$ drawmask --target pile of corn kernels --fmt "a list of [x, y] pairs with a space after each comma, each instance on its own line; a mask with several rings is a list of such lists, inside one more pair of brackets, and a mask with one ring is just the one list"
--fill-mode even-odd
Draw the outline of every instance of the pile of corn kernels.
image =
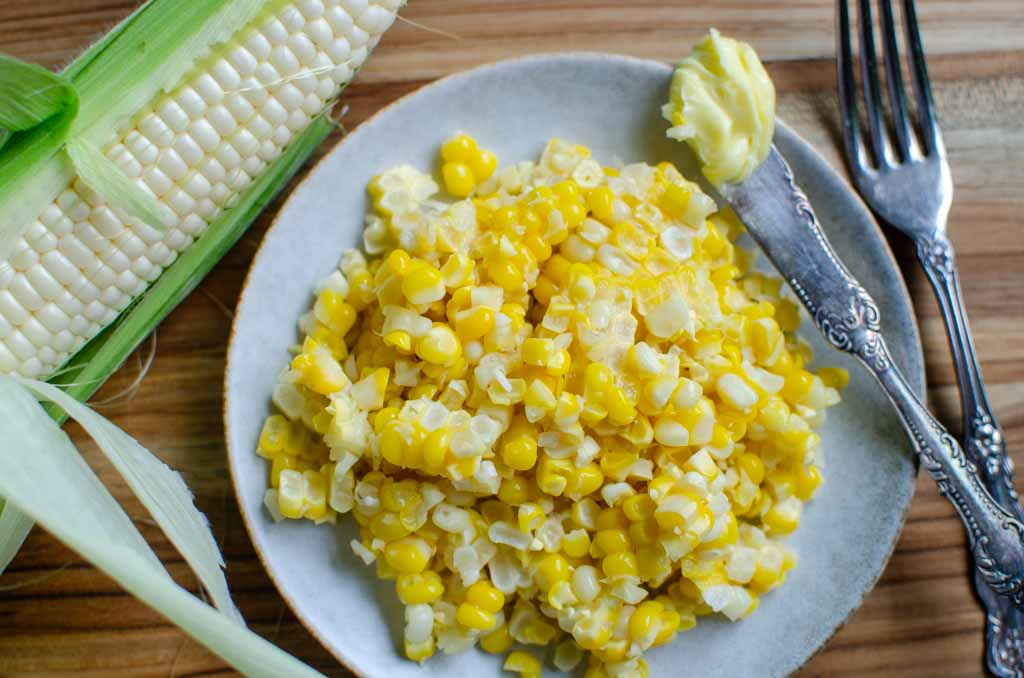
[[392, 580], [405, 607], [404, 653], [414, 661], [479, 645], [485, 652], [507, 653], [505, 668], [529, 678], [541, 675], [541, 662], [521, 646], [552, 646], [548, 659], [562, 671], [589, 660], [588, 678], [647, 675], [642, 653], [695, 626], [698, 616], [717, 613], [736, 621], [754, 612], [762, 595], [781, 584], [796, 558], [779, 540], [797, 527], [803, 506], [821, 484], [819, 426], [848, 377], [840, 368], [807, 369], [810, 348], [794, 335], [800, 320], [795, 303], [782, 295], [780, 280], [753, 270], [753, 254], [735, 245], [741, 226], [669, 163], [602, 167], [584, 147], [552, 139], [537, 162], [520, 162], [498, 169], [496, 157], [462, 134], [444, 143], [439, 164], [448, 201], [431, 175], [403, 165], [372, 179], [363, 252], [347, 251], [338, 270], [322, 282], [312, 310], [299, 321], [304, 337], [272, 398], [281, 413], [268, 418], [260, 435], [259, 454], [272, 461], [266, 507], [274, 517], [334, 523], [338, 514], [352, 513], [362, 535], [350, 547], [383, 578]]

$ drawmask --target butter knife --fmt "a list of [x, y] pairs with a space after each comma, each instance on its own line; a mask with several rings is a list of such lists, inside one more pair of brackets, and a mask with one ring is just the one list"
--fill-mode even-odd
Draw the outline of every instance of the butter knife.
[[719, 193], [728, 201], [755, 240], [795, 292], [828, 342], [837, 349], [853, 355], [871, 372], [895, 408], [921, 462], [936, 483], [941, 494], [953, 504], [966, 529], [971, 550], [982, 576], [995, 592], [1008, 597], [1018, 609], [1024, 609], [1024, 525], [995, 501], [981, 481], [978, 470], [968, 459], [959, 445], [918, 399], [892, 359], [880, 329], [880, 313], [875, 301], [839, 260], [820, 227], [810, 203], [796, 183], [790, 167], [773, 146], [768, 156], [745, 181], [718, 186]]

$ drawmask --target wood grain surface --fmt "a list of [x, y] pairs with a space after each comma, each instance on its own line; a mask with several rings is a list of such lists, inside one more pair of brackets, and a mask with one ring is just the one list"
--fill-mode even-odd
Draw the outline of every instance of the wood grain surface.
[[[608, 51], [673, 61], [711, 25], [751, 41], [767, 62], [780, 91], [779, 114], [839, 168], [834, 96], [833, 3], [828, 0], [644, 0], [413, 0], [390, 32], [346, 96], [345, 126], [355, 126], [383, 105], [437, 77], [492, 60], [529, 53], [574, 50]], [[995, 409], [1019, 467], [1024, 461], [1024, 158], [1024, 10], [1019, 0], [926, 0], [918, 5], [956, 187], [950, 223], [975, 336]], [[276, 202], [186, 302], [157, 329], [153, 367], [137, 388], [128, 392], [153, 344], [145, 344], [96, 397], [104, 413], [185, 475], [227, 558], [228, 578], [240, 608], [255, 630], [329, 675], [347, 675], [288, 611], [257, 560], [238, 513], [225, 464], [221, 416], [221, 385], [231, 314], [251, 258], [281, 200]], [[0, 676], [191, 676], [234, 675], [224, 664], [37, 527], [0, 582]], [[798, 675], [805, 676], [976, 676], [982, 673], [982, 614], [968, 584], [964, 533], [952, 510], [927, 477], [920, 477], [906, 528], [880, 582], [851, 620]], [[0, 0], [0, 51], [58, 68], [136, 5], [132, 0]], [[954, 430], [960, 428], [956, 388], [937, 307], [905, 241], [889, 237], [909, 281], [923, 335], [932, 406]], [[195, 591], [195, 579], [116, 474], [74, 425], [69, 431], [106, 484], [134, 518], [176, 580]], [[456, 35], [457, 39], [424, 29], [415, 22]]]

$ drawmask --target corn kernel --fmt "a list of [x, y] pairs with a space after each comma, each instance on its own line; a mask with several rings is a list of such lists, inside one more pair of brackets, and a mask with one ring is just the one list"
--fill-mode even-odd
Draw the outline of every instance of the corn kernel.
[[485, 581], [477, 581], [467, 590], [466, 597], [467, 602], [480, 608], [488, 612], [495, 613], [501, 610], [505, 602], [504, 594], [489, 583]]
[[405, 574], [414, 574], [422, 572], [426, 566], [431, 556], [430, 546], [423, 540], [415, 537], [406, 537], [389, 543], [385, 549], [385, 558], [387, 563], [398, 572]]
[[522, 651], [515, 651], [508, 655], [503, 665], [503, 669], [506, 671], [520, 674], [521, 678], [539, 678], [541, 674], [541, 665], [539, 660], [529, 653]]
[[489, 630], [495, 626], [496, 622], [494, 614], [469, 603], [463, 603], [457, 608], [456, 618], [460, 624], [468, 628], [476, 630]]
[[588, 532], [583, 529], [576, 529], [563, 536], [562, 541], [562, 549], [568, 557], [577, 558], [583, 558], [588, 554], [591, 546], [591, 541]]
[[502, 654], [508, 650], [513, 644], [513, 639], [510, 634], [507, 625], [503, 625], [482, 636], [479, 641], [481, 649], [491, 654]]
[[557, 583], [569, 579], [570, 575], [569, 565], [565, 558], [559, 554], [553, 553], [543, 557], [537, 567], [535, 576], [539, 585], [542, 589], [547, 590]]
[[445, 366], [451, 366], [462, 354], [462, 347], [456, 334], [446, 325], [437, 323], [416, 343], [416, 352], [419, 357], [428, 363]]
[[602, 570], [605, 576], [611, 577], [622, 575], [637, 576], [639, 572], [635, 553], [627, 551], [610, 554], [602, 559]]
[[442, 166], [442, 174], [445, 187], [448, 193], [456, 197], [464, 198], [470, 195], [476, 189], [476, 180], [472, 170], [468, 164], [461, 162], [445, 162]]
[[435, 571], [425, 571], [420, 573], [410, 573], [400, 574], [396, 579], [396, 588], [399, 599], [406, 605], [422, 604], [431, 603], [439, 599], [445, 590], [440, 576]]

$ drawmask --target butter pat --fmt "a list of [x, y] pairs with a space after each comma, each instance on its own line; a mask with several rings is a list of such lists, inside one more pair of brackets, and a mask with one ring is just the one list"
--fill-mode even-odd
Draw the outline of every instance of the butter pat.
[[670, 101], [662, 108], [662, 115], [673, 125], [666, 134], [671, 138], [689, 143], [699, 157], [706, 177], [715, 185], [743, 181], [766, 157], [772, 144], [775, 110], [775, 94], [772, 82], [752, 47], [745, 43], [723, 36], [713, 28], [709, 35], [696, 46], [691, 54], [677, 65], [670, 87]]

